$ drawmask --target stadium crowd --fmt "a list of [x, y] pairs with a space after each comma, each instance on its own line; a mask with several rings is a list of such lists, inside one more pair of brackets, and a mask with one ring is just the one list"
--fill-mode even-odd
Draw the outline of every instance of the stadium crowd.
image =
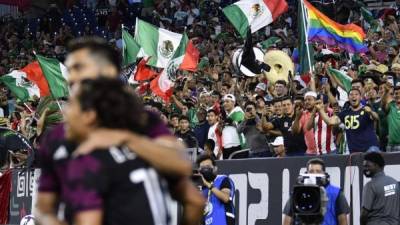
[[[53, 4], [45, 15], [33, 19], [15, 18], [3, 16], [0, 22], [0, 74], [4, 75], [22, 67], [35, 60], [34, 51], [44, 56], [57, 58], [63, 63], [68, 41], [78, 36], [97, 35], [107, 39], [117, 49], [122, 51], [121, 23], [133, 32], [135, 17], [139, 17], [157, 26], [179, 33], [186, 31], [200, 52], [201, 59], [196, 72], [180, 71], [170, 101], [166, 102], [154, 95], [146, 82], [130, 84], [142, 98], [147, 108], [157, 113], [175, 135], [190, 148], [197, 149], [198, 153], [205, 151], [216, 159], [259, 157], [277, 157], [330, 154], [347, 154], [370, 151], [400, 151], [400, 145], [400, 35], [399, 27], [400, 19], [396, 10], [373, 11], [374, 23], [370, 25], [362, 17], [358, 9], [352, 11], [350, 20], [364, 27], [369, 51], [364, 54], [350, 54], [337, 47], [314, 43], [315, 57], [314, 72], [308, 80], [296, 73], [295, 79], [281, 79], [272, 84], [264, 76], [248, 77], [233, 68], [231, 54], [243, 44], [243, 40], [222, 13], [221, 8], [231, 4], [232, 0], [198, 0], [194, 1], [174, 0], [147, 1], [141, 2], [118, 0], [89, 0], [84, 1], [68, 1], [63, 9]], [[22, 104], [8, 89], [0, 83], [0, 126], [9, 128], [19, 132], [35, 145], [45, 131], [63, 120], [59, 104], [48, 99], [32, 99]], [[254, 45], [274, 36], [281, 40], [271, 44], [264, 50], [279, 49], [291, 56], [294, 62], [298, 63], [297, 38], [297, 6], [295, 1], [289, 1], [289, 10], [270, 25], [253, 34]], [[334, 76], [331, 67], [351, 77], [351, 87], [346, 87]]]

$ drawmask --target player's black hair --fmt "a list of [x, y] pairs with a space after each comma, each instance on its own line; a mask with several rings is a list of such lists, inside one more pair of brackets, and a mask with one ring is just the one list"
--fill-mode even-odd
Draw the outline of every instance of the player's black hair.
[[394, 91], [400, 90], [400, 86], [395, 86], [394, 89]]
[[201, 162], [208, 160], [211, 160], [213, 166], [216, 166], [216, 162], [215, 161], [210, 155], [206, 154], [203, 154], [199, 156], [196, 161], [197, 166], [199, 166]]
[[104, 39], [99, 37], [91, 36], [86, 37], [82, 37], [71, 40], [68, 44], [67, 47], [68, 52], [71, 53], [80, 50], [85, 49], [89, 50], [90, 54], [94, 56], [99, 57], [112, 65], [116, 67], [118, 74], [121, 70], [121, 59], [120, 55], [117, 50], [116, 50]]
[[94, 110], [97, 115], [97, 123], [99, 127], [130, 130], [142, 134], [146, 132], [146, 126], [149, 122], [145, 113], [144, 108], [138, 96], [127, 86], [123, 84], [120, 80], [110, 78], [100, 77], [96, 79], [87, 79], [82, 81], [80, 87], [78, 95], [78, 100], [83, 111]]
[[372, 162], [376, 164], [381, 168], [384, 168], [385, 164], [384, 158], [383, 157], [380, 153], [376, 152], [370, 152], [364, 155], [364, 160]]
[[316, 165], [314, 164], [321, 165], [323, 171], [325, 172], [326, 166], [325, 167], [325, 163], [322, 159], [318, 158], [312, 158], [314, 159], [310, 159], [307, 163], [306, 165], [307, 169], [308, 172], [308, 169], [311, 164]]

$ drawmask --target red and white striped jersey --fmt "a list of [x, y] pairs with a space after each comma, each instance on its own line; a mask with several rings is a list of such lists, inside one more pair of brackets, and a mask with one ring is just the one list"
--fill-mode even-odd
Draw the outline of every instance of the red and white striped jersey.
[[[335, 137], [333, 133], [333, 126], [330, 126], [324, 122], [321, 116], [317, 113], [314, 120], [314, 132], [316, 147], [319, 154], [328, 154], [336, 149], [335, 141]], [[329, 108], [328, 107], [327, 114], [330, 117], [334, 116], [333, 115], [333, 109]]]

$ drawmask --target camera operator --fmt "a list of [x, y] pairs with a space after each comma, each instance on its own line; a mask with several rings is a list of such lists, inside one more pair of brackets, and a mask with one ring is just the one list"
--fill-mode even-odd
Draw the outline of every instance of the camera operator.
[[204, 212], [203, 224], [212, 225], [234, 225], [235, 223], [234, 207], [233, 202], [235, 189], [233, 181], [229, 177], [225, 175], [217, 175], [217, 169], [216, 164], [212, 157], [208, 155], [201, 155], [197, 160], [197, 164], [199, 168], [199, 172], [202, 179], [202, 194], [207, 200]]
[[[347, 225], [347, 214], [349, 214], [350, 210], [349, 206], [342, 191], [341, 191], [339, 187], [333, 186], [329, 182], [324, 186], [328, 199], [327, 208], [322, 225]], [[313, 158], [307, 162], [307, 174], [321, 174], [326, 176], [330, 176], [325, 172], [325, 164], [323, 160], [318, 158]], [[300, 224], [297, 220], [293, 219], [294, 217], [292, 197], [287, 202], [283, 211], [284, 217], [283, 221], [283, 225]]]
[[262, 132], [262, 121], [258, 116], [256, 110], [256, 103], [249, 101], [245, 103], [245, 120], [239, 124], [238, 129], [238, 133], [243, 133], [246, 139], [247, 144], [250, 149], [250, 158], [261, 157], [270, 157], [272, 156], [267, 144], [267, 140], [266, 136]]

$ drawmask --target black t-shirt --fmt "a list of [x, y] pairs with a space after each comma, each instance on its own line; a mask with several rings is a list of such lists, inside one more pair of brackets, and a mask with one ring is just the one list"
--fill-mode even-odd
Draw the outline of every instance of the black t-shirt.
[[307, 147], [305, 143], [305, 140], [304, 135], [302, 132], [298, 134], [293, 134], [291, 128], [294, 118], [293, 118], [286, 115], [285, 116], [273, 120], [272, 123], [274, 126], [274, 128], [280, 130], [284, 138], [284, 143], [286, 150], [287, 154], [296, 153], [303, 153], [306, 151]]
[[104, 211], [103, 225], [130, 225], [134, 221], [140, 221], [140, 225], [153, 225], [157, 224], [166, 225], [170, 223], [169, 204], [171, 204], [166, 180], [160, 176], [157, 172], [135, 154], [126, 148], [117, 148], [113, 147], [107, 150], [94, 151], [90, 154], [76, 158], [71, 158], [66, 161], [66, 165], [67, 176], [64, 181], [68, 190], [64, 190], [64, 197], [67, 204], [74, 214], [87, 210], [99, 209]]

